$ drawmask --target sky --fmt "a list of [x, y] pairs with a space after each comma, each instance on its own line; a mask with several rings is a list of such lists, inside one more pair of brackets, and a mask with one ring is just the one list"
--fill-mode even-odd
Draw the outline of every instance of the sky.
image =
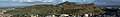
[[[9, 6], [25, 6], [25, 5], [32, 5], [32, 4], [37, 4], [41, 2], [46, 2], [47, 3], [47, 2], [59, 3], [59, 2], [65, 2], [65, 1], [76, 2], [78, 3], [79, 2], [79, 3], [95, 3], [96, 5], [120, 5], [120, 0], [0, 0], [0, 7], [9, 7]], [[35, 1], [36, 3], [34, 3]], [[32, 2], [33, 2], [33, 3]], [[32, 4], [31, 3], [32, 3]]]
[[95, 0], [97, 1], [93, 3], [96, 3], [98, 5], [120, 5], [120, 0]]
[[[30, 2], [37, 1], [48, 2], [57, 1], [55, 0], [0, 0], [1, 1], [23, 1]], [[94, 1], [92, 0], [62, 0], [64, 2], [65, 1], [76, 2], [81, 2], [90, 1]], [[59, 1], [61, 0], [59, 0], [57, 0]]]

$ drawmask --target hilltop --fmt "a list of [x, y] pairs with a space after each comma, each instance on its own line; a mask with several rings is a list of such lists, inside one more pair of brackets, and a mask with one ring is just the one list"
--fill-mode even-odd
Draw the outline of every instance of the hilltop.
[[39, 4], [41, 5], [37, 4], [39, 5], [27, 6], [23, 8], [17, 8], [14, 10], [9, 11], [4, 14], [8, 14], [19, 15], [32, 14], [41, 14], [39, 15], [44, 14], [76, 14], [80, 15], [92, 13], [92, 14], [96, 14], [96, 15], [104, 13], [105, 12], [95, 6], [94, 3], [86, 4], [84, 4], [80, 5], [73, 2], [70, 2], [66, 1], [66, 2], [54, 5], [50, 4]]

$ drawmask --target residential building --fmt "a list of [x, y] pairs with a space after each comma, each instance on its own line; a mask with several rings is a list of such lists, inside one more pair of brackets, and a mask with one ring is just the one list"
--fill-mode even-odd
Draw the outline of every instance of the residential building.
[[7, 14], [1, 14], [0, 17], [11, 17], [13, 15]]

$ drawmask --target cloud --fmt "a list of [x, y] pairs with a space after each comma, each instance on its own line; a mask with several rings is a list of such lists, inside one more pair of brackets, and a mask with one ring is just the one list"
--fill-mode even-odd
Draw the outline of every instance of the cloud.
[[96, 0], [95, 4], [96, 2], [96, 5], [120, 5], [120, 0]]
[[62, 2], [68, 1], [70, 0], [62, 0]]
[[9, 1], [7, 2], [12, 1], [17, 2], [15, 1], [20, 2], [33, 2], [37, 1], [46, 2], [51, 2], [55, 0], [0, 0], [1, 1]]
[[25, 2], [33, 2], [37, 1], [46, 2], [52, 2], [54, 0], [16, 0], [14, 1]]
[[110, 0], [116, 2], [120, 2], [120, 0]]
[[42, 0], [44, 1], [40, 1], [43, 2], [53, 2], [55, 0]]
[[15, 2], [33, 2], [37, 1], [44, 2], [56, 2], [54, 1], [60, 2], [58, 1], [62, 2], [69, 1], [67, 0], [0, 0], [0, 1], [4, 1], [8, 2], [6, 1], [10, 2], [8, 1]]

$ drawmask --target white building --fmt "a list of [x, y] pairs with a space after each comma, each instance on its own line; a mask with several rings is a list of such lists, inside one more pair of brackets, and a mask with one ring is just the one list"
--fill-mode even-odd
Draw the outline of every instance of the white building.
[[70, 16], [68, 14], [62, 14], [58, 17], [63, 17]]
[[6, 12], [10, 10], [14, 10], [16, 8], [4, 8], [6, 9], [2, 9], [0, 10], [0, 14], [4, 14], [4, 12]]
[[85, 14], [85, 17], [88, 17], [89, 15], [90, 14]]
[[54, 15], [47, 15], [49, 16], [45, 16], [48, 17], [57, 17]]
[[119, 7], [118, 9], [120, 9]]
[[1, 14], [0, 17], [11, 17], [13, 15], [7, 14]]

